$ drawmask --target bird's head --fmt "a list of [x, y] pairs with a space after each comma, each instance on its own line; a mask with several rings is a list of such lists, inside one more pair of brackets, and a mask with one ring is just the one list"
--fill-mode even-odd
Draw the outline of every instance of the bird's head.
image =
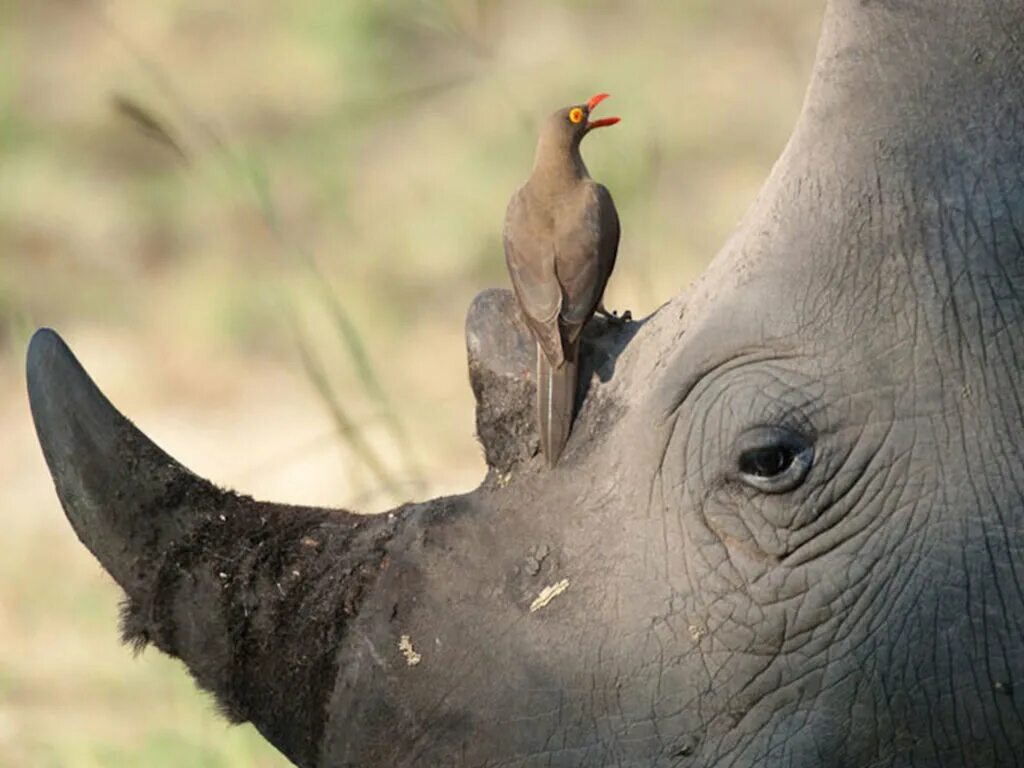
[[584, 103], [563, 108], [551, 115], [544, 129], [544, 136], [551, 144], [567, 147], [577, 146], [584, 136], [593, 129], [613, 125], [620, 121], [620, 117], [608, 117], [595, 120], [590, 119], [591, 112], [596, 108], [598, 104], [610, 95], [606, 93], [599, 93], [592, 97]]

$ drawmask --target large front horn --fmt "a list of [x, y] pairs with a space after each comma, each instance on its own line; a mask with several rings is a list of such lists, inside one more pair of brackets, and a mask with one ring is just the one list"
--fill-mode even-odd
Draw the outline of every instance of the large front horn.
[[64, 510], [80, 539], [128, 594], [124, 615], [124, 638], [140, 647], [150, 642], [186, 663], [200, 686], [214, 693], [229, 718], [251, 721], [269, 741], [301, 766], [317, 763], [327, 702], [336, 678], [336, 655], [351, 620], [360, 610], [363, 596], [383, 566], [387, 546], [400, 515], [364, 517], [340, 511], [264, 503], [219, 488], [189, 471], [159, 448], [111, 405], [57, 334], [43, 328], [31, 340], [27, 362], [28, 390], [37, 433]]

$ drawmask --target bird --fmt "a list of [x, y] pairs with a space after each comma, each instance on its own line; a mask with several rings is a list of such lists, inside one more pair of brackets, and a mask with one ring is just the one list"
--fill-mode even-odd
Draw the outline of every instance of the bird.
[[609, 316], [603, 305], [603, 293], [615, 263], [620, 237], [620, 221], [609, 189], [591, 178], [580, 154], [580, 142], [594, 129], [619, 123], [619, 116], [590, 120], [590, 114], [609, 94], [600, 92], [584, 103], [566, 107], [553, 113], [542, 126], [530, 178], [513, 194], [506, 211], [503, 230], [504, 251], [513, 289], [522, 315], [536, 343], [536, 415], [540, 446], [550, 468], [556, 465], [571, 431], [578, 379], [578, 356], [583, 327], [596, 311]]

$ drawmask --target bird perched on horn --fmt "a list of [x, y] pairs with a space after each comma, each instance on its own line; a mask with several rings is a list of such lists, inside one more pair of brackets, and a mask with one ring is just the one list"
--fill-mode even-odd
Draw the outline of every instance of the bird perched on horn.
[[578, 379], [578, 354], [582, 328], [596, 311], [603, 311], [602, 296], [615, 263], [620, 236], [620, 224], [611, 193], [591, 178], [580, 154], [580, 143], [592, 129], [617, 124], [619, 117], [590, 120], [590, 114], [609, 94], [599, 93], [583, 104], [563, 108], [550, 116], [542, 128], [530, 179], [513, 195], [506, 212], [503, 235], [506, 261], [520, 309], [537, 343], [537, 424], [541, 448], [550, 466], [554, 466], [562, 452], [571, 429]]

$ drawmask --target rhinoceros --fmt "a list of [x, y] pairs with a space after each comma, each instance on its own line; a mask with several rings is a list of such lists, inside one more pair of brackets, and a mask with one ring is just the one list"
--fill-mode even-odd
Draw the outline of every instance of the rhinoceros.
[[1024, 766], [1024, 287], [1024, 4], [1017, 0], [830, 0], [806, 101], [789, 143], [741, 224], [695, 285], [641, 322], [587, 327], [578, 415], [562, 461], [550, 471], [539, 456], [532, 421], [532, 345], [508, 291], [488, 290], [471, 305], [467, 323], [469, 370], [489, 473], [471, 493], [407, 505], [377, 516], [261, 502], [217, 487], [174, 461], [113, 408], [54, 331], [40, 330], [29, 345], [27, 371], [32, 414], [61, 501], [75, 532], [125, 591], [124, 637], [180, 658], [231, 719], [249, 722], [298, 766], [364, 767], [991, 766]]

